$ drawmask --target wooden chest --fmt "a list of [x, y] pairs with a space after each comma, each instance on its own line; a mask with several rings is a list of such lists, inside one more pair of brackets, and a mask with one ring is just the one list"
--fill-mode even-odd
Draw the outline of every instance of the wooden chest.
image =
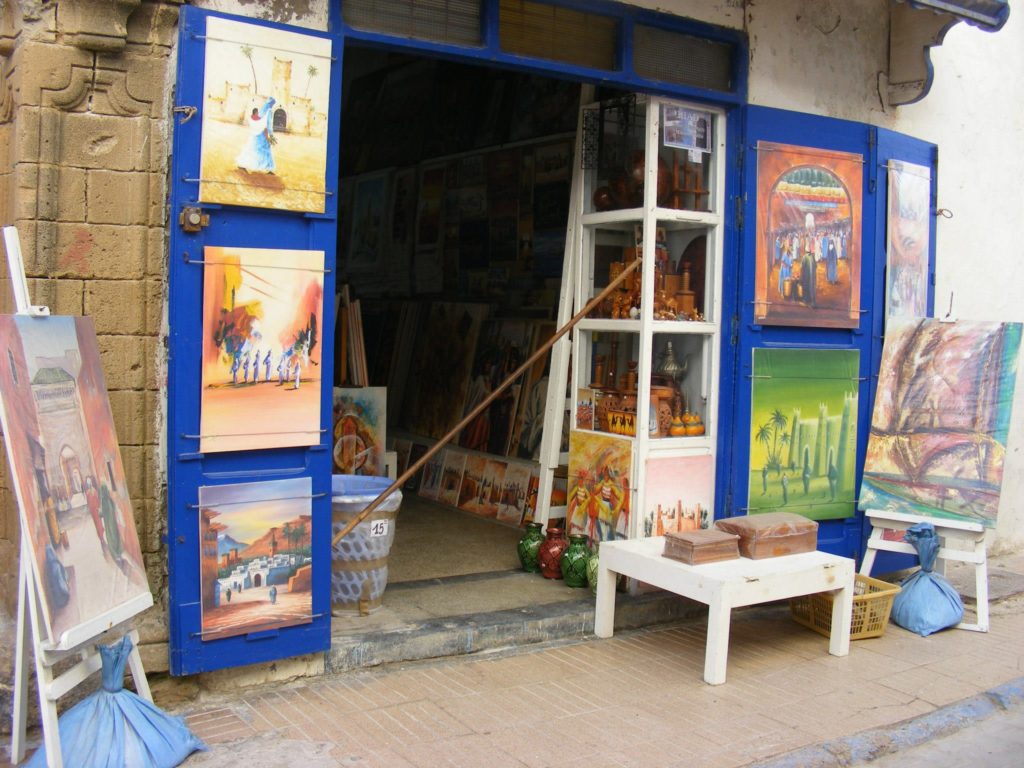
[[723, 519], [715, 522], [716, 528], [722, 531], [739, 535], [739, 551], [742, 556], [752, 559], [759, 559], [814, 551], [817, 546], [817, 522], [794, 513], [784, 512], [771, 512]]
[[739, 536], [715, 529], [665, 533], [664, 556], [693, 565], [739, 558], [738, 544]]

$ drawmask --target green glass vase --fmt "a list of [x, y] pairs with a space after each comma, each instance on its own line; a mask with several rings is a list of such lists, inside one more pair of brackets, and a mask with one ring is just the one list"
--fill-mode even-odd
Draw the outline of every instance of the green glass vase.
[[543, 527], [542, 523], [531, 522], [526, 524], [526, 530], [517, 545], [517, 553], [522, 567], [526, 572], [540, 572], [539, 555], [539, 547], [544, 540]]
[[569, 536], [569, 544], [561, 556], [560, 564], [563, 580], [567, 586], [580, 588], [588, 586], [587, 575], [587, 562], [589, 557], [588, 542], [588, 536], [580, 534], [574, 534]]
[[586, 567], [586, 572], [587, 582], [592, 592], [596, 595], [597, 587], [597, 579], [599, 560], [599, 554], [597, 545], [589, 551]]

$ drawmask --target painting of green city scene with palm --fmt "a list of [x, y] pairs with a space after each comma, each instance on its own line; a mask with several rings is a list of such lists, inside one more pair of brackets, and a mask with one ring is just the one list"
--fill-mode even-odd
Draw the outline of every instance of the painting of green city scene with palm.
[[789, 511], [817, 520], [844, 518], [855, 514], [855, 485], [859, 352], [854, 350], [754, 349], [753, 354], [753, 372], [750, 455], [749, 512]]

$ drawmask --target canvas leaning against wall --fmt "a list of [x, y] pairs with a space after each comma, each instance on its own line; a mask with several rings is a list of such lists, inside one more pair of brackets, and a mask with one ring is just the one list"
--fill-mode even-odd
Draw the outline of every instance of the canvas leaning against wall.
[[[386, 410], [387, 392], [385, 387], [340, 388], [336, 386], [333, 391], [333, 460], [335, 473], [380, 476], [385, 475], [384, 458], [384, 449], [386, 437]], [[405, 468], [400, 460], [398, 468], [399, 475]], [[408, 446], [406, 446], [406, 460], [408, 457]]]
[[331, 64], [331, 43], [329, 39], [211, 16], [207, 20], [199, 196], [199, 201], [319, 213], [325, 212], [327, 143]]
[[861, 220], [862, 215], [863, 157], [857, 154], [761, 142], [757, 146], [757, 213], [755, 275], [755, 321], [767, 325], [857, 328], [860, 320]]
[[923, 317], [927, 316], [931, 209], [931, 168], [891, 159], [888, 163], [888, 201], [886, 271], [886, 316]]
[[203, 641], [308, 623], [312, 621], [312, 481], [308, 478], [199, 487], [200, 575]]
[[751, 416], [748, 512], [788, 511], [818, 520], [852, 517], [855, 511], [856, 491], [855, 485], [859, 375], [859, 350], [777, 349], [753, 349], [753, 376]]
[[130, 601], [150, 593], [100, 361], [94, 328], [90, 318], [0, 316], [0, 383], [3, 430], [21, 515], [22, 534], [28, 542], [42, 605], [42, 622], [51, 641], [57, 644], [65, 634]]
[[204, 253], [203, 335], [200, 452], [211, 452], [314, 445], [320, 443], [320, 387], [321, 371], [324, 253], [320, 251], [257, 249], [206, 246]]
[[1022, 330], [1021, 323], [967, 322], [946, 323], [935, 319], [888, 318], [860, 497], [860, 508], [977, 522], [993, 528], [996, 523]]

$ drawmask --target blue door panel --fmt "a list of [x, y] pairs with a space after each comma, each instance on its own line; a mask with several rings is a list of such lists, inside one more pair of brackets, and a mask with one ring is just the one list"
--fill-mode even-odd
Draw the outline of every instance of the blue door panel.
[[[268, 209], [198, 203], [206, 19], [213, 14], [187, 6], [181, 10], [176, 105], [197, 108], [193, 118], [176, 117], [173, 141], [169, 258], [167, 471], [170, 667], [172, 674], [182, 675], [326, 650], [330, 643], [330, 497], [331, 457], [328, 449], [333, 369], [336, 242], [338, 135], [340, 68], [337, 54], [331, 66], [331, 106], [329, 115], [326, 213], [306, 214]], [[199, 454], [202, 329], [203, 252], [205, 246], [323, 250], [325, 257], [321, 382], [321, 437], [318, 446]], [[308, 477], [312, 480], [313, 619], [306, 624], [222, 639], [201, 639], [201, 624], [198, 501], [198, 487], [220, 484]], [[177, 223], [183, 207], [198, 205], [209, 215], [209, 224], [197, 233], [186, 233]], [[245, 23], [262, 23], [244, 17]]]
[[[733, 504], [723, 512], [727, 515], [745, 514], [747, 508], [752, 380], [752, 350], [771, 347], [855, 350], [859, 352], [858, 433], [856, 453], [857, 485], [859, 489], [867, 441], [881, 345], [884, 305], [885, 225], [885, 162], [891, 155], [917, 163], [930, 152], [933, 156], [935, 146], [859, 123], [756, 106], [745, 108], [741, 165], [743, 169], [738, 290], [735, 315], [735, 399], [724, 407], [731, 407], [733, 421], [729, 429], [732, 447], [722, 454], [731, 458], [731, 466], [721, 468], [727, 473]], [[757, 188], [757, 143], [765, 141], [861, 154], [865, 163], [862, 181], [861, 294], [861, 318], [857, 329], [819, 328], [760, 325], [754, 319]], [[841, 555], [860, 558], [866, 533], [861, 512], [849, 518], [819, 522], [819, 549]], [[882, 153], [896, 152], [882, 159]]]
[[[933, 144], [885, 129], [876, 129], [876, 160], [874, 165], [877, 176], [877, 189], [875, 197], [876, 219], [879, 224], [875, 231], [875, 248], [882, 262], [875, 271], [872, 292], [879, 306], [884, 306], [886, 274], [883, 267], [887, 244], [887, 168], [890, 158], [931, 168], [931, 193], [929, 233], [928, 315], [935, 316], [934, 276], [935, 266], [937, 176], [937, 147]], [[871, 388], [872, 408], [884, 337], [884, 314], [880, 312], [872, 316], [872, 384]], [[916, 556], [884, 552], [878, 552], [872, 571], [876, 575], [913, 567], [917, 562]], [[866, 518], [862, 516], [862, 533], [865, 538], [870, 535], [871, 527]]]

